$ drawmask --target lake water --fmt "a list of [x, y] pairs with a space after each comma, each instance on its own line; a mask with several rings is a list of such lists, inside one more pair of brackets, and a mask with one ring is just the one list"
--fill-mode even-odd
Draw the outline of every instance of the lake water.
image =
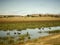
[[[45, 31], [59, 30], [60, 30], [60, 26], [56, 26], [58, 27], [47, 27], [43, 28], [43, 27], [39, 29], [39, 28], [32, 29], [28, 29], [28, 28], [25, 30], [18, 31], [15, 29], [11, 31], [7, 30], [9, 31], [2, 31], [1, 29], [0, 33], [0, 37], [6, 37], [8, 32], [9, 33], [11, 34], [8, 36], [14, 37], [18, 37], [18, 33], [22, 35], [27, 33], [28, 32], [31, 38], [32, 39], [41, 37], [51, 35]], [[17, 34], [14, 34], [15, 33]]]

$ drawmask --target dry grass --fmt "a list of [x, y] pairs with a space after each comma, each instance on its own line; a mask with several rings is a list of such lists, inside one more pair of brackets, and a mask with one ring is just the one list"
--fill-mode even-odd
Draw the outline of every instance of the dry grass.
[[51, 35], [49, 36], [40, 38], [35, 41], [37, 42], [28, 42], [25, 44], [23, 45], [60, 45], [60, 34], [54, 34], [56, 35]]
[[60, 18], [52, 17], [10, 17], [6, 18], [0, 18], [0, 22], [7, 22], [5, 21], [10, 22], [21, 21], [47, 21], [56, 20], [60, 20]]
[[[12, 45], [60, 45], [60, 34], [52, 34], [54, 35], [45, 36], [47, 37], [42, 37], [38, 39], [31, 41], [28, 40], [27, 42], [23, 43], [11, 44]], [[6, 45], [4, 44], [2, 44], [2, 45]], [[0, 44], [0, 45], [1, 45], [1, 44]]]

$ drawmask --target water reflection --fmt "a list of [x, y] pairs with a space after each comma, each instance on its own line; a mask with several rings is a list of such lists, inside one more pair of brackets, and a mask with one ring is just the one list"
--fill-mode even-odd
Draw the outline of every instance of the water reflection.
[[0, 37], [6, 37], [8, 35], [12, 37], [18, 37], [20, 35], [26, 34], [28, 32], [31, 38], [31, 39], [38, 38], [40, 37], [49, 35], [50, 34], [45, 31], [59, 30], [60, 30], [60, 26], [56, 26], [58, 27], [48, 27], [42, 28], [44, 27], [40, 28], [30, 29], [27, 28], [26, 30], [16, 31], [18, 30], [8, 31], [10, 30], [6, 31], [2, 31], [1, 29], [0, 33]]
[[50, 35], [51, 34], [45, 31], [47, 31], [60, 30], [60, 26], [56, 27], [49, 27], [45, 28], [47, 27], [43, 28], [44, 27], [40, 28], [30, 29], [26, 28], [28, 29], [24, 30], [19, 31], [15, 29], [11, 31], [8, 30], [6, 31], [1, 30], [0, 33], [0, 44], [7, 45], [11, 44], [9, 45], [14, 44], [12, 45], [23, 43], [27, 41], [28, 40], [36, 39], [37, 38]]

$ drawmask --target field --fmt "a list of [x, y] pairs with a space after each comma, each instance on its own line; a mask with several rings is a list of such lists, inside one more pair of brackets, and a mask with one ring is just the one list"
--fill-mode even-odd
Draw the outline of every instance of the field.
[[47, 27], [56, 26], [60, 26], [60, 18], [52, 17], [9, 17], [7, 18], [0, 18], [0, 30], [13, 30], [14, 29], [21, 30], [29, 28], [36, 28]]
[[60, 21], [34, 21], [30, 22], [32, 21], [28, 22], [30, 21], [26, 22], [25, 21], [23, 22], [9, 22], [11, 23], [7, 22], [3, 23], [0, 22], [0, 29], [3, 30], [14, 30], [12, 29], [22, 30], [28, 28], [38, 28], [47, 27], [56, 26], [60, 26]]
[[26, 21], [50, 21], [53, 20], [51, 21], [56, 20], [60, 20], [60, 18], [58, 17], [4, 17], [6, 18], [2, 17], [4, 18], [0, 18], [0, 22], [15, 22]]
[[[51, 27], [60, 26], [60, 18], [58, 17], [6, 17], [4, 18], [0, 18], [0, 30], [6, 31], [11, 30], [15, 30], [13, 29], [20, 30], [18, 31], [24, 30], [28, 28], [32, 28], [31, 29], [35, 28], [39, 28], [39, 29], [43, 27], [43, 28], [46, 27]], [[8, 36], [7, 38], [1, 38], [0, 37], [1, 42], [0, 40], [0, 45], [8, 45], [6, 42], [10, 43], [8, 44], [11, 45], [60, 45], [60, 33], [57, 29], [57, 31], [48, 32], [53, 34], [45, 37], [42, 37], [37, 39], [31, 40], [30, 39], [25, 42], [23, 41], [21, 42], [19, 39], [16, 43], [16, 40], [14, 43], [13, 37]], [[19, 37], [21, 37], [21, 40], [25, 39], [24, 38], [25, 35]], [[56, 34], [53, 33], [57, 32], [56, 33]], [[3, 41], [1, 40], [3, 39]], [[5, 43], [4, 41], [5, 39]], [[59, 33], [58, 34], [58, 32], [59, 32]]]

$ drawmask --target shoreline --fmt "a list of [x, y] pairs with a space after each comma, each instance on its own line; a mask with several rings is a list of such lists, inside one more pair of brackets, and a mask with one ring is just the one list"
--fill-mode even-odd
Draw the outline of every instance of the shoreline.
[[[34, 40], [36, 41], [28, 41], [24, 44], [22, 45], [52, 45], [57, 44], [55, 45], [60, 44], [60, 39], [59, 41], [60, 34], [53, 34], [48, 36], [42, 37], [41, 38]], [[50, 43], [50, 41], [51, 41], [51, 42]], [[55, 42], [57, 43], [54, 43]]]

